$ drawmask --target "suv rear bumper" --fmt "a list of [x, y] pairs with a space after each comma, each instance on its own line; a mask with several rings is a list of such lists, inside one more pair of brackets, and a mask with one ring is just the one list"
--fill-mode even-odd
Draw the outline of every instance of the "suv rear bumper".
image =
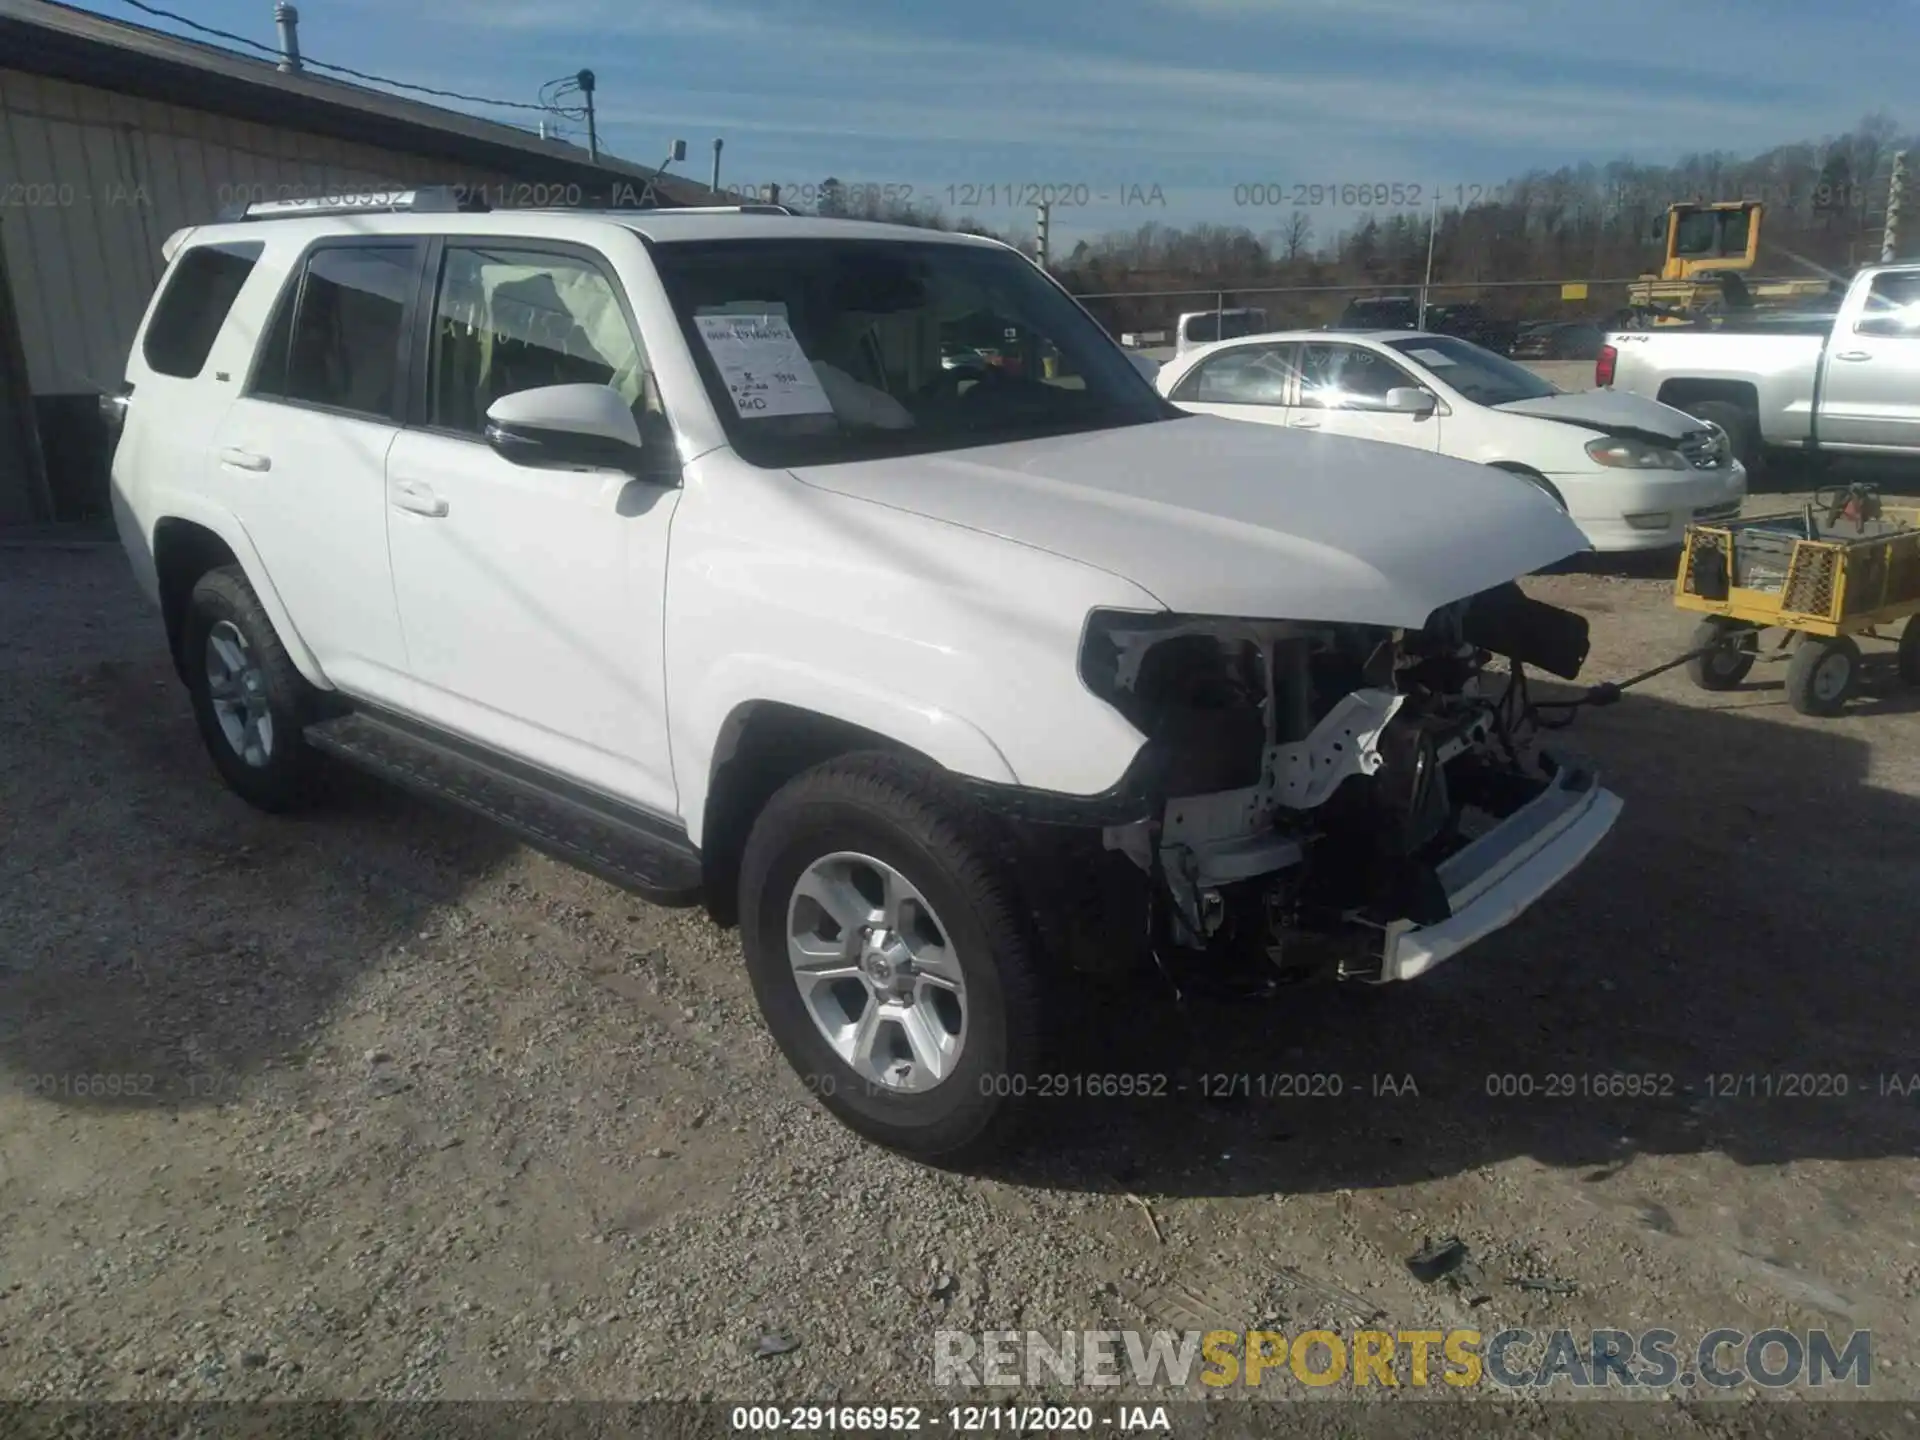
[[1624, 805], [1616, 794], [1599, 786], [1591, 768], [1568, 764], [1542, 794], [1437, 868], [1453, 912], [1447, 920], [1423, 927], [1404, 921], [1387, 926], [1378, 983], [1414, 979], [1516, 918], [1578, 866], [1612, 828]]

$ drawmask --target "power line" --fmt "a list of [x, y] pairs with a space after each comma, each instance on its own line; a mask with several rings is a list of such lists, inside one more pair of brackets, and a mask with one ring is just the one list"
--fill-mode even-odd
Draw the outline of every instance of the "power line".
[[[480, 105], [548, 113], [556, 109], [549, 105], [483, 97], [411, 83], [369, 73], [344, 66], [302, 57], [302, 66], [329, 71], [372, 83], [413, 92]], [[132, 8], [214, 38], [249, 47], [279, 59], [281, 53], [276, 47], [230, 32], [211, 27], [140, 0], [120, 0]]]
[[546, 82], [539, 91], [542, 107], [566, 119], [581, 121], [587, 118], [586, 106], [564, 106], [559, 102], [571, 95], [582, 95], [586, 93], [576, 75]]

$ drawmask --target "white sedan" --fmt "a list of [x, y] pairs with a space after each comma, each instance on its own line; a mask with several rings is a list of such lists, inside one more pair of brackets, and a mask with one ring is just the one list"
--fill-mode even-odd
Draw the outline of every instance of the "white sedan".
[[1163, 366], [1154, 379], [1162, 394], [1184, 409], [1314, 433], [1374, 439], [1507, 469], [1538, 485], [1559, 500], [1599, 552], [1655, 549], [1679, 545], [1688, 522], [1737, 514], [1746, 493], [1747, 475], [1718, 426], [1643, 397], [1607, 391], [1564, 393], [1522, 366], [1457, 337], [1396, 330], [1371, 332], [1298, 331], [1237, 338], [1199, 347]]

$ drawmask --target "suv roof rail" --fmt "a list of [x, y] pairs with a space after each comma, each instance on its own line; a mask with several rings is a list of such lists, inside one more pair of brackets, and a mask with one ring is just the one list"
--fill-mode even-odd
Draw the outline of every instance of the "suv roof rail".
[[384, 213], [473, 213], [490, 211], [483, 194], [463, 187], [437, 186], [388, 191], [345, 192], [333, 195], [235, 205], [222, 212], [222, 222], [318, 215], [338, 215]]
[[647, 207], [654, 213], [703, 215], [726, 214], [757, 214], [791, 216], [796, 212], [783, 205], [771, 203], [758, 202], [724, 206], [671, 207]]

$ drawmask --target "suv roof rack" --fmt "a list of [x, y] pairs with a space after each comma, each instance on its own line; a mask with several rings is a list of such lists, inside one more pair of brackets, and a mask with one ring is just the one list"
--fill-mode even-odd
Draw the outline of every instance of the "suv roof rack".
[[390, 191], [345, 192], [335, 195], [242, 204], [229, 207], [220, 215], [221, 222], [317, 215], [339, 215], [385, 213], [474, 213], [490, 211], [482, 192], [466, 187], [438, 186]]

